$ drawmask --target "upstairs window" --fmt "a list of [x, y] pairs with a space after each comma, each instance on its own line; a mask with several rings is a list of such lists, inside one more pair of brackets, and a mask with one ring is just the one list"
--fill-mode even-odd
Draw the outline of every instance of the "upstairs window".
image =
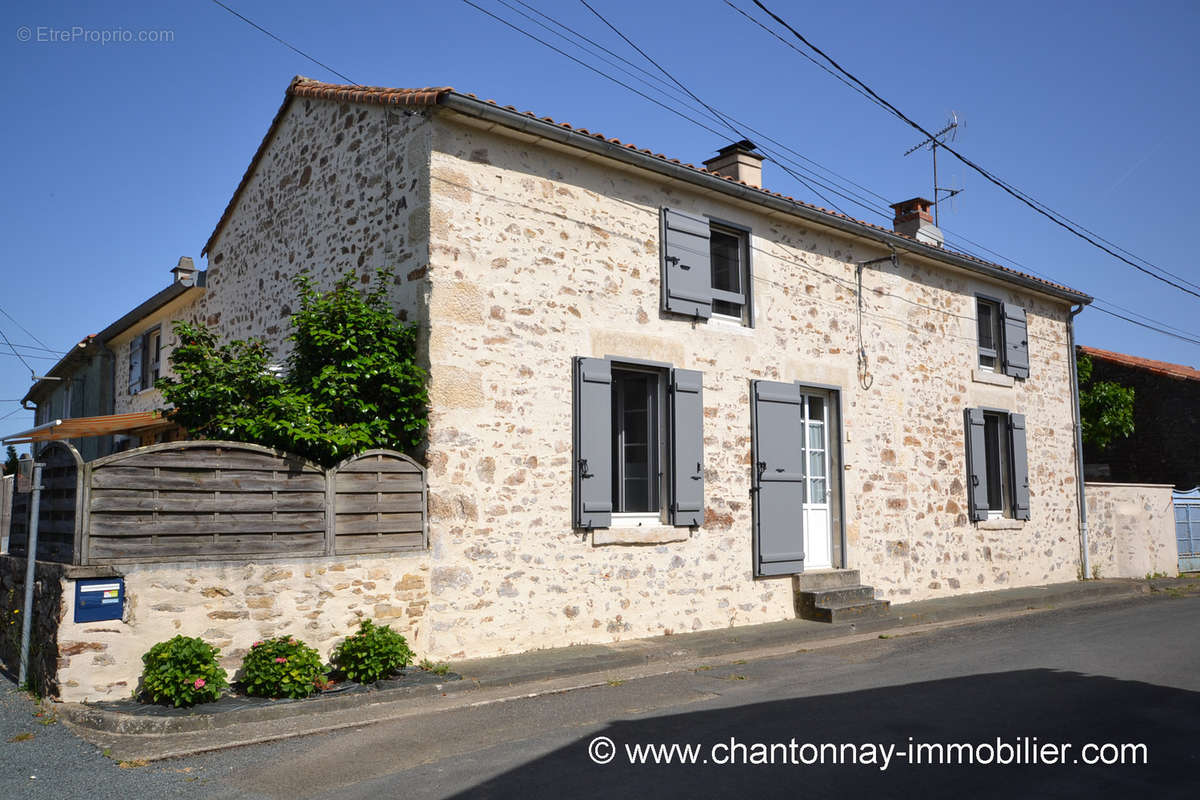
[[1029, 361], [1027, 319], [1025, 308], [985, 297], [977, 297], [976, 311], [978, 339], [978, 362], [981, 369], [1023, 379], [1029, 377]]
[[745, 325], [751, 325], [749, 231], [672, 209], [663, 209], [661, 218], [662, 236], [662, 260], [663, 310], [700, 319], [733, 318]]
[[130, 341], [129, 348], [129, 379], [128, 388], [131, 395], [153, 387], [156, 380], [160, 377], [161, 355], [161, 327], [157, 326]]

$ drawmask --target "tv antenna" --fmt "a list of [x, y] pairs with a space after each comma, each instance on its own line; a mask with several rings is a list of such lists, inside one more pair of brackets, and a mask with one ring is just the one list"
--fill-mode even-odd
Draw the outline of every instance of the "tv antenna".
[[937, 167], [937, 149], [940, 145], [944, 145], [948, 136], [950, 141], [954, 141], [959, 127], [965, 127], [965, 121], [960, 121], [957, 112], [951, 111], [949, 120], [942, 129], [905, 152], [905, 156], [927, 147], [932, 151], [933, 183], [934, 192], [933, 199], [935, 225], [938, 225], [938, 208], [940, 201], [954, 196], [964, 190], [955, 188], [946, 188], [938, 186]]

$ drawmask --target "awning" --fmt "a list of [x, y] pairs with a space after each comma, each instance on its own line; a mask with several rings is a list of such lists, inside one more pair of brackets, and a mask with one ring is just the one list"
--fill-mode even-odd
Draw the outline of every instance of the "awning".
[[74, 439], [115, 434], [143, 434], [156, 430], [165, 429], [174, 426], [157, 411], [151, 411], [56, 420], [3, 438], [0, 443], [7, 444], [17, 444]]

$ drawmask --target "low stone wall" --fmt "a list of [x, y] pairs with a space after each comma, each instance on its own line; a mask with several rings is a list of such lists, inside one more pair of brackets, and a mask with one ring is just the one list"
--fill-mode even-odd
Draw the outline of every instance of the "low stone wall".
[[1177, 575], [1177, 558], [1171, 485], [1098, 483], [1088, 482], [1085, 487], [1089, 528], [1089, 558], [1093, 577], [1143, 578], [1155, 574]]
[[[58, 690], [57, 676], [58, 630], [65, 613], [63, 598], [63, 576], [70, 568], [62, 564], [38, 562], [35, 567], [34, 605], [28, 678], [30, 685], [42, 695], [54, 695]], [[0, 662], [15, 676], [19, 671], [20, 645], [24, 604], [26, 558], [0, 554]]]
[[369, 618], [405, 634], [414, 650], [418, 650], [428, 602], [428, 552], [408, 554], [283, 559], [260, 562], [201, 562], [127, 565], [116, 568], [125, 580], [126, 604], [121, 621], [74, 623], [74, 581], [63, 577], [56, 645], [58, 694], [62, 700], [76, 702], [128, 698], [137, 686], [142, 666], [141, 656], [154, 644], [180, 634], [200, 637], [221, 650], [221, 662], [233, 679], [247, 650], [257, 640], [292, 634], [317, 649], [327, 659], [335, 645], [356, 629], [360, 620]]

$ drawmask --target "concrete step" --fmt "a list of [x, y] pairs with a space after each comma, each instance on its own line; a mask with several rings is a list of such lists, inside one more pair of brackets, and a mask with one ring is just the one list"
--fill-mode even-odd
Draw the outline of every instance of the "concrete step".
[[815, 592], [856, 586], [860, 585], [860, 576], [858, 570], [844, 569], [829, 569], [802, 573], [796, 576], [795, 587], [797, 591]]
[[858, 585], [819, 591], [807, 591], [802, 594], [810, 598], [814, 606], [824, 607], [850, 605], [858, 602], [871, 601], [875, 599], [873, 587]]
[[810, 620], [833, 623], [843, 623], [877, 619], [888, 615], [890, 608], [890, 602], [885, 600], [870, 600], [870, 601], [815, 607], [811, 609], [811, 616], [805, 617]]

